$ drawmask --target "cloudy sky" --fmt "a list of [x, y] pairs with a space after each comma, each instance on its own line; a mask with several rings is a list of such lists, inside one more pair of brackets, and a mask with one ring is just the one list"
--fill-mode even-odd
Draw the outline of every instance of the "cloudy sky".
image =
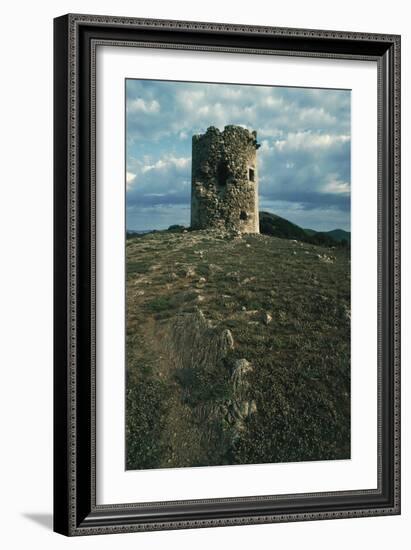
[[137, 230], [166, 228], [172, 224], [190, 225], [191, 135], [203, 132], [212, 125], [222, 129], [228, 124], [238, 124], [257, 131], [257, 138], [261, 146], [258, 152], [260, 210], [273, 212], [303, 227], [319, 230], [350, 229], [350, 91], [317, 89], [135, 80], [127, 79], [126, 84], [126, 182], [127, 228]]

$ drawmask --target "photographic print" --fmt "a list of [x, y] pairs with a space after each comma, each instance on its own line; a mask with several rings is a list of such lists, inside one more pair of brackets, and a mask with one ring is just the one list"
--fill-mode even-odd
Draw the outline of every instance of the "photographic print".
[[72, 536], [394, 515], [401, 513], [400, 431], [400, 35], [75, 14], [55, 18], [54, 23], [54, 532]]
[[350, 250], [351, 90], [150, 80], [125, 79], [126, 199], [126, 470], [334, 460], [350, 459]]

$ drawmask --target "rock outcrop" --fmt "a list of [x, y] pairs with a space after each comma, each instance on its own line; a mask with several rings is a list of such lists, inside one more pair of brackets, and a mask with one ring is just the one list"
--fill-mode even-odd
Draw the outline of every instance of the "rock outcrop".
[[196, 381], [213, 373], [220, 377], [220, 383], [226, 382], [227, 395], [221, 399], [214, 399], [204, 400], [193, 407], [193, 413], [197, 418], [197, 422], [202, 425], [203, 434], [206, 440], [216, 436], [216, 432], [224, 432], [224, 438], [234, 441], [245, 428], [245, 420], [257, 410], [255, 400], [251, 398], [249, 376], [253, 370], [251, 363], [244, 358], [231, 360], [230, 356], [235, 348], [233, 335], [229, 329], [212, 326], [201, 310], [190, 313], [180, 313], [171, 322], [169, 338], [167, 340], [168, 352], [172, 358], [174, 368], [182, 374], [181, 379], [188, 381], [182, 384], [184, 399], [189, 402], [192, 397], [191, 392], [199, 389], [190, 386], [191, 375], [197, 374]]

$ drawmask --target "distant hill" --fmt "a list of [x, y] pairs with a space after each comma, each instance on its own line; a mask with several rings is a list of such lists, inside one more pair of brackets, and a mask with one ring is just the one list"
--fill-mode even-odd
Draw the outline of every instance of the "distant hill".
[[149, 233], [156, 230], [139, 230], [127, 229], [126, 233], [131, 236], [132, 235], [141, 235]]
[[350, 233], [340, 229], [336, 229], [328, 232], [320, 232], [310, 229], [304, 229], [293, 223], [275, 214], [263, 211], [259, 213], [260, 217], [260, 233], [282, 238], [293, 239], [322, 246], [327, 246], [344, 245], [350, 242]]
[[289, 221], [275, 214], [262, 211], [259, 213], [260, 219], [260, 232], [263, 234], [271, 235], [276, 237], [300, 240], [306, 240], [307, 236], [305, 230]]
[[344, 240], [345, 240], [350, 243], [351, 237], [351, 233], [341, 229], [337, 229], [327, 232], [327, 234], [331, 236], [336, 240], [340, 242]]
[[330, 237], [336, 241], [340, 243], [344, 241], [345, 241], [350, 244], [351, 238], [351, 233], [341, 229], [337, 229], [325, 232], [319, 232], [311, 229], [305, 228], [304, 229], [304, 230], [307, 234], [311, 236], [318, 235], [325, 235]]

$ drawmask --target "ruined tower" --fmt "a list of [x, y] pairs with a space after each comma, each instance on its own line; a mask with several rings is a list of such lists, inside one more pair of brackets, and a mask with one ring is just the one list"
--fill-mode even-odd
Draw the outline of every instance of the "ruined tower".
[[256, 133], [235, 125], [227, 125], [222, 132], [218, 128], [210, 126], [204, 134], [194, 135], [192, 139], [192, 180], [191, 203], [191, 228], [196, 229], [224, 229], [238, 231], [242, 233], [259, 233], [258, 192], [257, 151], [259, 147]]

